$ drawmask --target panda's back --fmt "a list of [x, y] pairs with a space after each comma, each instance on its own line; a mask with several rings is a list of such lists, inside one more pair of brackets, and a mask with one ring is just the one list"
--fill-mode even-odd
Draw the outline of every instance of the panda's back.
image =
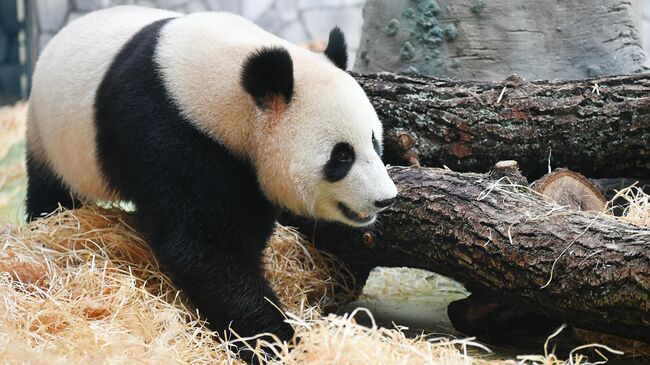
[[97, 162], [95, 144], [94, 112], [95, 94], [111, 63], [124, 44], [143, 27], [157, 20], [181, 15], [167, 11], [134, 7], [116, 7], [89, 14], [74, 21], [60, 31], [48, 44], [40, 55], [34, 72], [28, 117], [28, 146], [31, 157], [47, 164], [69, 186], [80, 195], [90, 198], [112, 198], [111, 194], [105, 183]]
[[[47, 164], [73, 191], [87, 198], [111, 199], [117, 197], [119, 192], [111, 188], [98, 157], [96, 115], [97, 92], [105, 81], [117, 83], [110, 71], [118, 56], [129, 57], [122, 52], [127, 43], [149, 25], [167, 18], [176, 18], [160, 27], [152, 41], [156, 43], [157, 51], [154, 57], [165, 86], [187, 120], [196, 121], [196, 126], [231, 145], [245, 146], [247, 137], [241, 135], [241, 128], [229, 124], [252, 116], [253, 110], [245, 107], [243, 100], [248, 100], [239, 86], [239, 69], [245, 56], [260, 45], [277, 44], [295, 48], [291, 44], [273, 36], [238, 16], [225, 13], [205, 13], [183, 16], [179, 13], [141, 7], [123, 6], [98, 11], [77, 19], [59, 32], [48, 44], [40, 56], [34, 73], [28, 120], [28, 148], [31, 157]], [[132, 94], [132, 100], [147, 97], [138, 90], [122, 90], [122, 96]], [[215, 88], [203, 83], [218, 79], [221, 87]], [[212, 100], [215, 107], [205, 107], [207, 99]], [[213, 125], [197, 121], [212, 121]]]

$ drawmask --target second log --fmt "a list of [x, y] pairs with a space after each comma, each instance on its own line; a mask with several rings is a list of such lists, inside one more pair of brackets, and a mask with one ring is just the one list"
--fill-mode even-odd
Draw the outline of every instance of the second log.
[[389, 171], [400, 191], [396, 202], [381, 214], [379, 220], [371, 229], [355, 230], [321, 222], [316, 224], [297, 219], [284, 219], [283, 223], [298, 226], [319, 248], [333, 253], [349, 265], [361, 281], [374, 266], [405, 266], [433, 271], [460, 281], [472, 292], [484, 297], [523, 305], [541, 314], [578, 327], [650, 342], [650, 230], [624, 223], [602, 213], [576, 211], [549, 202], [527, 188], [525, 180], [516, 170], [495, 168], [490, 174], [460, 173], [440, 169], [393, 167]]

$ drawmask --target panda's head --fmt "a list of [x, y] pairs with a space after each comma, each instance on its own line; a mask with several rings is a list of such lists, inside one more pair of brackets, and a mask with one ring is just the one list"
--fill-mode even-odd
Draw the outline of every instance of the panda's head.
[[256, 116], [252, 134], [251, 158], [254, 162], [261, 188], [271, 201], [295, 213], [325, 220], [337, 221], [356, 226], [364, 226], [374, 222], [378, 213], [391, 203], [397, 195], [397, 191], [381, 159], [382, 147], [382, 126], [369, 100], [360, 86], [345, 70], [347, 59], [345, 40], [340, 30], [336, 27], [330, 34], [329, 44], [323, 55], [300, 50], [291, 54], [283, 47], [262, 48], [249, 55], [243, 66], [241, 80], [243, 88], [255, 103]]

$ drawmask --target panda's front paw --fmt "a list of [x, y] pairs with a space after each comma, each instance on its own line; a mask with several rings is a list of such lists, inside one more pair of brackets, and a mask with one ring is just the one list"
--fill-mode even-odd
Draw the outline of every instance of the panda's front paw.
[[274, 359], [271, 357], [266, 353], [262, 353], [254, 352], [247, 347], [239, 348], [238, 354], [240, 359], [249, 365], [260, 365], [265, 364]]
[[[247, 364], [252, 365], [260, 365], [269, 363], [275, 361], [279, 360], [278, 356], [267, 346], [258, 346], [252, 347], [258, 350], [251, 350], [251, 348], [247, 346], [241, 347], [236, 351], [238, 354], [239, 358]], [[264, 340], [268, 340], [265, 337]]]
[[[276, 354], [279, 349], [275, 351], [265, 344], [273, 344], [278, 343], [278, 341], [290, 343], [291, 347], [295, 347], [299, 342], [299, 338], [294, 338], [295, 331], [292, 326], [284, 322], [281, 327], [273, 331], [276, 336], [262, 336], [254, 340], [249, 341], [250, 346], [242, 346], [237, 351], [241, 360], [251, 365], [259, 365], [266, 364], [270, 362], [279, 360]], [[260, 349], [257, 351], [250, 350], [251, 348]]]

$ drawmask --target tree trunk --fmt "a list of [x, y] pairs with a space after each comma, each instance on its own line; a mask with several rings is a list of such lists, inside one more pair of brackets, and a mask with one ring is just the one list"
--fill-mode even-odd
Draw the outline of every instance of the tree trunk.
[[580, 327], [650, 342], [650, 230], [622, 223], [611, 217], [595, 213], [572, 211], [549, 203], [525, 187], [525, 179], [517, 174], [496, 168], [490, 174], [458, 173], [440, 169], [394, 167], [389, 170], [400, 192], [396, 202], [380, 215], [379, 221], [369, 230], [355, 230], [321, 222], [317, 224], [298, 219], [284, 219], [283, 224], [297, 225], [318, 247], [334, 254], [349, 264], [361, 279], [374, 266], [405, 266], [430, 270], [460, 281], [472, 292], [484, 297], [526, 305], [542, 314]]
[[445, 165], [456, 171], [485, 171], [501, 159], [516, 159], [527, 177], [536, 178], [548, 172], [549, 158], [551, 167], [565, 167], [592, 178], [609, 177], [650, 178], [650, 75], [617, 76], [581, 81], [543, 81], [525, 82], [514, 75], [503, 82], [455, 81], [430, 77], [381, 73], [353, 75], [369, 96], [385, 128], [385, 162], [396, 165], [416, 164], [439, 167]]

